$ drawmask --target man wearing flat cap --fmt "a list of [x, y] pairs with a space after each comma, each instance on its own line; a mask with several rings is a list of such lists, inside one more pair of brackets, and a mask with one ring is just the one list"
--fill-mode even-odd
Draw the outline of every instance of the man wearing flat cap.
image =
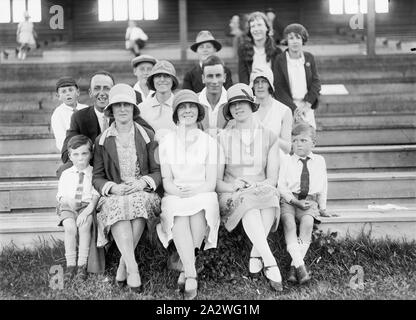
[[136, 103], [137, 105], [144, 101], [147, 97], [152, 95], [155, 91], [151, 90], [147, 85], [147, 79], [150, 74], [153, 67], [156, 64], [157, 60], [153, 57], [149, 55], [141, 55], [132, 59], [131, 64], [133, 68], [133, 72], [137, 78], [137, 82], [133, 87], [136, 93]]

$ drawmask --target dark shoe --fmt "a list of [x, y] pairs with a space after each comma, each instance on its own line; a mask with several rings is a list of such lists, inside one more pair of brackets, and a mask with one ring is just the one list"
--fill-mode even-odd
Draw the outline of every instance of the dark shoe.
[[183, 293], [185, 288], [185, 281], [186, 283], [185, 272], [183, 271], [181, 271], [178, 279], [177, 284], [179, 292]]
[[264, 266], [263, 270], [264, 274], [264, 275], [268, 280], [270, 285], [273, 290], [279, 292], [283, 291], [282, 281], [278, 282], [271, 279], [267, 276], [267, 272], [272, 268], [277, 268], [280, 274], [280, 270], [279, 270], [277, 265], [273, 265], [271, 266]]
[[311, 278], [305, 266], [306, 265], [302, 265], [297, 268], [296, 267], [296, 272], [299, 284], [301, 284], [301, 285], [309, 281], [310, 281]]
[[128, 274], [127, 279], [127, 284], [129, 288], [133, 291], [138, 293], [142, 292], [143, 289], [139, 272], [134, 273]]
[[[184, 300], [192, 300], [196, 298], [197, 296], [197, 285], [194, 289], [188, 290], [185, 289], [184, 292]], [[185, 280], [186, 281], [193, 279], [196, 281], [197, 281], [197, 278], [195, 277], [186, 277]]]
[[[256, 279], [259, 277], [263, 268], [263, 262], [261, 257], [250, 257], [249, 262], [249, 274], [251, 278]], [[251, 268], [252, 266], [256, 266], [252, 268]]]
[[78, 266], [77, 270], [76, 277], [81, 280], [84, 281], [87, 279], [88, 275], [87, 269], [87, 265], [81, 265], [83, 266]]
[[64, 274], [64, 282], [68, 282], [72, 280], [74, 278], [76, 271], [76, 266], [68, 266]]
[[291, 283], [295, 283], [297, 282], [296, 273], [296, 268], [293, 266], [291, 266], [289, 272], [288, 278], [287, 281]]
[[183, 269], [183, 265], [180, 259], [179, 255], [177, 251], [174, 251], [168, 258], [168, 269], [173, 270], [180, 271]]

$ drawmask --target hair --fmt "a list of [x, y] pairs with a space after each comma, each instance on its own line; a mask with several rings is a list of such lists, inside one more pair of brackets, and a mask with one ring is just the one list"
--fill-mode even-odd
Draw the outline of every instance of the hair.
[[199, 107], [197, 103], [184, 101], [185, 102], [180, 103], [175, 109], [172, 116], [173, 117], [173, 121], [176, 125], [179, 121], [178, 114], [178, 109], [185, 103], [190, 103], [197, 107], [198, 108], [198, 112], [197, 121], [195, 122], [200, 122], [204, 119], [205, 115], [203, 108]]
[[271, 61], [280, 51], [276, 46], [273, 39], [269, 34], [271, 30], [271, 26], [267, 17], [264, 13], [257, 11], [250, 14], [247, 19], [246, 24], [246, 33], [241, 39], [240, 47], [239, 49], [242, 53], [245, 61], [252, 63], [254, 54], [254, 40], [251, 34], [250, 29], [250, 23], [255, 20], [259, 18], [264, 21], [267, 28], [266, 37], [265, 47], [266, 59], [267, 62]]
[[254, 83], [257, 78], [261, 78], [266, 80], [269, 86], [268, 89], [268, 91], [272, 96], [274, 92], [272, 86], [272, 85], [266, 77], [262, 76], [260, 76], [256, 77], [253, 81], [253, 94], [255, 95], [254, 87]]
[[292, 130], [292, 136], [295, 136], [306, 133], [310, 136], [313, 142], [316, 142], [316, 130], [312, 126], [307, 123], [303, 122], [302, 122], [295, 125]]
[[[202, 66], [202, 70], [204, 73], [204, 68], [207, 66], [222, 65], [224, 70], [224, 67], [225, 65], [222, 59], [215, 55], [210, 55], [203, 61]], [[225, 73], [225, 70], [224, 71]]]
[[78, 148], [83, 145], [88, 145], [88, 148], [91, 153], [92, 153], [93, 149], [93, 144], [91, 140], [91, 139], [84, 135], [77, 135], [72, 137], [71, 137], [68, 142], [67, 147], [69, 153], [73, 150]]
[[306, 29], [303, 25], [297, 23], [293, 23], [285, 27], [284, 31], [283, 32], [283, 43], [281, 44], [287, 45], [287, 39], [289, 34], [292, 33], [299, 34], [302, 39], [302, 43], [304, 44], [308, 41], [309, 37], [309, 35]]
[[103, 70], [99, 70], [101, 71], [98, 71], [91, 75], [89, 83], [91, 88], [91, 82], [94, 76], [99, 75], [103, 75], [107, 76], [111, 78], [113, 82], [113, 84], [115, 84], [115, 80], [113, 76], [110, 72]]

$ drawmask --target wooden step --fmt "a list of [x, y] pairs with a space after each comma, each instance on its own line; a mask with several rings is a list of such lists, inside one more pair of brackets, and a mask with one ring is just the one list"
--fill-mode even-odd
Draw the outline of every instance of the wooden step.
[[23, 139], [18, 136], [12, 139], [6, 139], [2, 140], [0, 136], [0, 155], [11, 155], [34, 154], [44, 154], [57, 153], [57, 150], [54, 138], [53, 139], [49, 134], [47, 138], [38, 138], [30, 137]]
[[341, 210], [334, 212], [340, 216], [326, 218], [322, 217], [322, 223], [317, 227], [325, 233], [337, 232], [337, 239], [342, 239], [348, 236], [356, 238], [363, 234], [367, 235], [374, 239], [385, 239], [387, 238], [402, 241], [416, 241], [416, 208], [409, 210], [395, 210], [391, 211], [371, 210]]
[[[356, 173], [328, 173], [329, 184], [328, 197], [329, 200], [339, 200], [366, 199], [370, 202], [379, 199], [387, 198], [390, 199], [411, 199], [416, 198], [415, 181], [416, 183], [416, 172], [362, 172]], [[53, 208], [56, 204], [57, 181], [6, 181], [0, 182], [0, 212], [9, 212], [13, 210], [48, 208]]]
[[[376, 171], [387, 170], [393, 170], [402, 171], [416, 168], [416, 145], [400, 145], [396, 146], [351, 146], [329, 147], [317, 147], [315, 152], [324, 156], [327, 164], [328, 171], [333, 172], [360, 171], [367, 172], [370, 170]], [[0, 156], [0, 179], [45, 178], [54, 178], [56, 175], [56, 170], [61, 164], [60, 153], [54, 153], [52, 154], [7, 155]]]

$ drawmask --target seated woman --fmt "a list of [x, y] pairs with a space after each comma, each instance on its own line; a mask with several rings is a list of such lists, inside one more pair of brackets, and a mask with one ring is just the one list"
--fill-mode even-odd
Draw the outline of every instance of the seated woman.
[[233, 230], [241, 220], [244, 229], [253, 246], [250, 254], [249, 271], [251, 276], [256, 277], [263, 270], [272, 288], [277, 291], [282, 291], [281, 274], [267, 240], [270, 230], [276, 231], [280, 215], [279, 202], [279, 194], [276, 188], [279, 167], [278, 140], [275, 134], [260, 123], [254, 118], [253, 114], [259, 107], [254, 102], [252, 91], [248, 85], [239, 83], [229, 88], [227, 95], [228, 101], [223, 110], [225, 118], [235, 120], [230, 122], [228, 127], [219, 134], [219, 140], [225, 156], [219, 164], [217, 186], [222, 221], [228, 231]]
[[180, 91], [175, 95], [173, 103], [173, 120], [177, 126], [176, 130], [166, 135], [160, 143], [159, 153], [163, 183], [165, 194], [162, 200], [162, 206], [161, 223], [156, 227], [159, 237], [164, 246], [168, 247], [169, 241], [173, 240], [183, 264], [183, 271], [179, 274], [178, 285], [181, 291], [184, 291], [184, 299], [194, 299], [197, 294], [197, 275], [195, 265], [195, 252], [201, 248], [203, 240], [205, 240], [204, 249], [215, 248], [217, 244], [217, 235], [220, 222], [218, 199], [215, 191], [217, 171], [217, 144], [215, 140], [198, 128], [197, 123], [204, 118], [204, 108], [199, 102], [198, 97], [193, 91], [185, 89]]
[[259, 104], [259, 108], [253, 116], [262, 123], [267, 128], [274, 132], [280, 140], [278, 142], [280, 150], [285, 154], [289, 154], [291, 150], [291, 134], [293, 118], [291, 110], [289, 107], [273, 98], [274, 91], [274, 76], [270, 69], [265, 69], [264, 71], [260, 70], [256, 70], [252, 72], [250, 85], [253, 89], [256, 100], [255, 101]]
[[109, 91], [109, 103], [104, 112], [107, 117], [113, 117], [115, 120], [107, 130], [97, 137], [95, 144], [93, 175], [93, 184], [103, 197], [103, 202], [100, 211], [97, 215], [98, 223], [107, 238], [112, 235], [121, 253], [120, 263], [117, 271], [116, 280], [119, 284], [123, 284], [127, 281], [128, 286], [137, 291], [141, 289], [141, 281], [137, 263], [135, 259], [134, 251], [144, 230], [147, 220], [160, 213], [160, 197], [154, 192], [161, 181], [160, 167], [154, 157], [157, 144], [153, 139], [154, 135], [152, 131], [142, 127], [133, 121], [133, 117], [137, 115], [135, 90], [127, 84], [117, 84]]

